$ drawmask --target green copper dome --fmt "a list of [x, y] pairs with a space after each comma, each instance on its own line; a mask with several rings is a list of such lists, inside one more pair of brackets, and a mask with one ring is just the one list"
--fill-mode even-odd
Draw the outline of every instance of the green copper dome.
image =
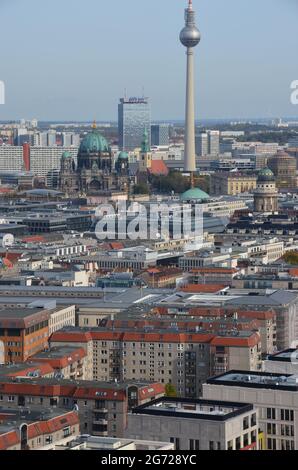
[[67, 151], [62, 154], [62, 159], [72, 158], [72, 154], [69, 152]]
[[184, 201], [200, 200], [204, 200], [209, 199], [209, 195], [200, 189], [198, 188], [193, 188], [188, 190], [181, 195], [181, 200]]
[[105, 138], [94, 129], [93, 131], [84, 138], [80, 146], [80, 150], [79, 153], [90, 153], [109, 152], [109, 146]]
[[128, 155], [128, 153], [126, 152], [122, 152], [124, 151], [120, 152], [118, 156], [118, 160], [125, 160], [129, 158]]
[[261, 169], [259, 173], [258, 174], [258, 182], [271, 182], [275, 181], [275, 177], [273, 172], [267, 167], [262, 169]]

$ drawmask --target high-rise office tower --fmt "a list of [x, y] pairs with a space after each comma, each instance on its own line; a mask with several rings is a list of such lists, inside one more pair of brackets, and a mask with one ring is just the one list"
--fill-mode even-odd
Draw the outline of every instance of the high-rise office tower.
[[50, 130], [48, 131], [47, 140], [47, 144], [49, 147], [53, 147], [56, 146], [56, 131], [54, 130]]
[[220, 132], [215, 130], [211, 130], [204, 133], [202, 133], [196, 136], [196, 154], [199, 156], [209, 156], [218, 157], [220, 150]]
[[149, 98], [121, 98], [118, 107], [118, 120], [119, 142], [119, 148], [123, 151], [132, 151], [137, 148], [141, 147], [144, 134], [144, 130], [146, 130], [148, 134], [149, 144], [151, 147], [151, 116]]
[[187, 68], [186, 91], [186, 111], [185, 134], [185, 147], [184, 168], [185, 172], [189, 172], [192, 176], [196, 169], [195, 144], [195, 115], [194, 98], [195, 100], [194, 91], [194, 47], [197, 46], [201, 38], [200, 33], [196, 26], [195, 19], [195, 13], [193, 9], [192, 0], [189, 0], [188, 6], [185, 11], [185, 25], [180, 34], [180, 41], [187, 49]]
[[201, 156], [207, 156], [208, 154], [208, 134], [206, 133], [202, 133], [198, 135], [196, 135], [195, 140], [195, 147], [196, 155]]
[[62, 135], [62, 146], [65, 147], [70, 147], [72, 144], [72, 134], [68, 132], [63, 132]]
[[169, 125], [167, 124], [157, 124], [151, 126], [151, 144], [157, 146], [165, 146], [169, 145]]

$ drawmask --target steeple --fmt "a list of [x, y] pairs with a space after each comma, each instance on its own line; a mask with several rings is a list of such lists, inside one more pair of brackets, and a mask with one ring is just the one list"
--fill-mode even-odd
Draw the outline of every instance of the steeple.
[[93, 130], [97, 129], [96, 119], [95, 121], [94, 119], [92, 126], [91, 126]]
[[148, 133], [147, 129], [144, 129], [143, 141], [142, 142], [141, 149], [142, 153], [148, 153], [150, 152], [149, 139]]

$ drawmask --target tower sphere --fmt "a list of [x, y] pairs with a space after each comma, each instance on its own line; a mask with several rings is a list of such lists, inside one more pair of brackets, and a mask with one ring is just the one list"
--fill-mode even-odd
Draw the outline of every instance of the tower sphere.
[[183, 45], [188, 48], [194, 47], [198, 45], [200, 41], [201, 37], [200, 31], [194, 26], [185, 26], [182, 30], [180, 34], [180, 40]]

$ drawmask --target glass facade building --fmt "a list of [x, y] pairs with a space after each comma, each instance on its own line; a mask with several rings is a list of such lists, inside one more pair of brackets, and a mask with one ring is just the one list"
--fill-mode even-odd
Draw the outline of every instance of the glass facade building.
[[141, 147], [145, 129], [147, 130], [149, 138], [149, 145], [151, 145], [151, 115], [150, 104], [148, 98], [121, 98], [118, 107], [118, 119], [119, 147], [121, 151], [132, 151], [136, 148]]
[[169, 145], [169, 125], [167, 124], [157, 124], [151, 126], [151, 144], [157, 146], [165, 146]]

